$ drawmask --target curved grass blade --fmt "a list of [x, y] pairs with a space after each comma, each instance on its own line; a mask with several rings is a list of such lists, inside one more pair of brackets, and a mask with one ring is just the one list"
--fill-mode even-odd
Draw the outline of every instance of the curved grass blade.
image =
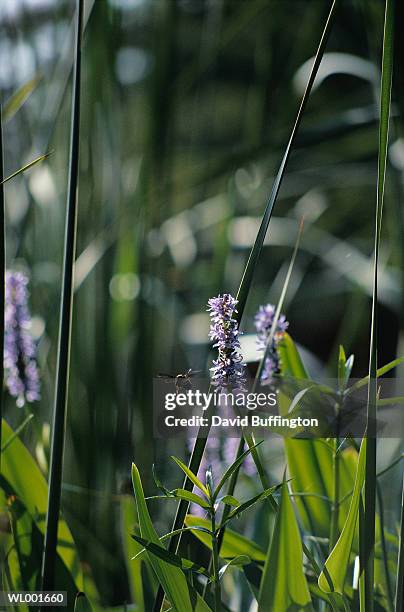
[[132, 538], [137, 542], [144, 547], [144, 549], [150, 552], [157, 557], [170, 564], [183, 570], [189, 570], [204, 575], [211, 580], [211, 576], [206, 568], [176, 554], [168, 551], [163, 547], [136, 535], [132, 535]]
[[281, 163], [273, 185], [271, 193], [267, 202], [262, 220], [243, 275], [237, 295], [238, 303], [238, 321], [241, 321], [244, 310], [252, 282], [255, 270], [266, 235], [276, 200], [298, 130], [300, 124], [321, 62], [332, 26], [336, 11], [337, 0], [333, 0], [331, 7], [320, 41], [303, 97]]
[[325, 569], [331, 578], [334, 590], [343, 596], [346, 575], [348, 567], [349, 559], [355, 535], [355, 530], [358, 518], [361, 493], [364, 482], [365, 474], [366, 452], [366, 446], [369, 441], [365, 438], [362, 442], [359, 458], [354, 488], [346, 520], [339, 538], [325, 563], [324, 568], [318, 580], [318, 585], [324, 592], [329, 593], [333, 592], [325, 573]]
[[394, 0], [386, 0], [383, 43], [379, 137], [377, 196], [375, 220], [374, 255], [373, 288], [370, 339], [369, 376], [367, 407], [367, 430], [368, 442], [366, 446], [366, 459], [364, 501], [364, 532], [366, 536], [363, 546], [364, 555], [363, 560], [363, 587], [360, 607], [367, 612], [372, 612], [374, 608], [373, 586], [374, 582], [374, 557], [375, 535], [376, 497], [376, 433], [375, 429], [377, 402], [377, 333], [378, 307], [378, 276], [379, 254], [384, 198], [391, 99], [391, 95], [393, 64]]
[[219, 528], [220, 530], [231, 520], [238, 517], [246, 510], [250, 508], [260, 501], [269, 497], [273, 495], [277, 491], [284, 486], [284, 482], [280, 484], [269, 488], [245, 502], [241, 504], [228, 514], [223, 520]]
[[[158, 558], [154, 555], [148, 553], [149, 560], [157, 576], [159, 581], [172, 605], [176, 612], [207, 612], [211, 609], [188, 583], [182, 570]], [[146, 503], [138, 468], [133, 463], [132, 468], [132, 478], [137, 507], [138, 519], [142, 538], [165, 550], [158, 537], [151, 520]]]
[[54, 571], [60, 504], [66, 417], [70, 351], [74, 264], [76, 244], [77, 206], [77, 195], [79, 160], [80, 89], [82, 22], [84, 4], [83, 0], [78, 0], [77, 7], [77, 22], [75, 60], [73, 83], [73, 91], [69, 169], [69, 181], [67, 199], [63, 273], [60, 324], [58, 347], [56, 389], [52, 428], [52, 441], [50, 463], [47, 519], [41, 576], [42, 580], [42, 590], [48, 591], [54, 588]]
[[[299, 126], [311, 92], [332, 27], [336, 12], [337, 0], [333, 0], [320, 40], [313, 65], [291, 134], [268, 200], [264, 212], [260, 227], [246, 265], [237, 294], [238, 304], [237, 320], [240, 324], [243, 315], [255, 270], [267, 232], [273, 210]], [[197, 437], [190, 459], [189, 467], [194, 474], [198, 472], [207, 441], [207, 437]], [[186, 501], [181, 501], [178, 507], [172, 530], [176, 530], [182, 526], [187, 512], [188, 505]], [[163, 594], [160, 588], [156, 598], [153, 612], [160, 612], [163, 601]], [[180, 538], [171, 540], [170, 550], [178, 549]], [[191, 485], [186, 478], [183, 489], [189, 489]]]
[[207, 488], [197, 477], [190, 468], [185, 465], [181, 460], [174, 456], [172, 456], [173, 461], [178, 465], [192, 483], [203, 492], [206, 497], [209, 497], [209, 492]]
[[249, 448], [238, 457], [229, 467], [225, 472], [221, 478], [214, 492], [213, 496], [213, 500], [216, 500], [218, 495], [226, 482], [239, 467], [243, 462], [246, 457], [251, 453], [253, 449], [257, 448], [262, 442], [262, 441], [252, 446], [254, 447]]

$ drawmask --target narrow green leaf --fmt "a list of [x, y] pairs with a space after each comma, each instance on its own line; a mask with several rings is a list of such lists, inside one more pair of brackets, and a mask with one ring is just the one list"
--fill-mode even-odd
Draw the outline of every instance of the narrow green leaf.
[[367, 429], [368, 441], [366, 448], [364, 502], [364, 530], [361, 532], [366, 534], [363, 543], [363, 588], [361, 592], [360, 607], [367, 612], [373, 612], [374, 606], [374, 558], [375, 536], [376, 496], [376, 434], [375, 427], [377, 412], [377, 400], [378, 392], [377, 375], [378, 365], [377, 361], [378, 349], [377, 331], [378, 325], [378, 276], [380, 243], [384, 202], [386, 170], [388, 147], [394, 49], [393, 41], [394, 29], [394, 0], [386, 0], [385, 7], [380, 103], [377, 192], [375, 220], [373, 283], [369, 359], [369, 377], [367, 407]]
[[156, 471], [154, 463], [152, 466], [152, 472], [153, 478], [157, 488], [165, 495], [168, 496], [171, 492], [163, 485], [158, 477]]
[[239, 567], [245, 565], [247, 565], [251, 563], [251, 558], [246, 555], [240, 555], [232, 559], [222, 567], [219, 571], [219, 579], [220, 581], [223, 577], [226, 571], [231, 567], [237, 566]]
[[2, 453], [7, 449], [9, 445], [11, 445], [14, 440], [20, 435], [30, 421], [34, 418], [34, 413], [30, 413], [24, 420], [20, 425], [21, 426], [17, 427], [13, 433], [7, 440], [2, 447], [1, 450]]
[[212, 578], [207, 569], [202, 566], [197, 564], [190, 560], [168, 551], [159, 544], [156, 544], [136, 535], [132, 535], [132, 538], [155, 556], [170, 564], [183, 570], [188, 570], [205, 575], [208, 579]]
[[222, 523], [219, 529], [222, 529], [224, 525], [234, 518], [238, 517], [245, 511], [253, 506], [260, 501], [267, 498], [272, 495], [283, 486], [283, 483], [277, 485], [267, 489], [249, 500], [241, 504], [229, 513]]
[[[400, 357], [377, 369], [377, 378], [378, 378], [386, 374], [396, 367], [404, 362], [404, 357]], [[367, 385], [369, 381], [369, 375], [358, 381], [347, 390], [347, 394], [350, 394], [355, 391]]]
[[[221, 558], [226, 559], [232, 558], [242, 554], [249, 556], [253, 561], [260, 562], [265, 561], [265, 553], [256, 543], [228, 528], [227, 527], [220, 551]], [[187, 515], [185, 521], [186, 525], [203, 527], [207, 530], [210, 526], [210, 520], [191, 515]], [[209, 534], [198, 531], [193, 533], [201, 542], [211, 550], [211, 538]]]
[[12, 95], [9, 99], [4, 105], [3, 114], [4, 121], [8, 121], [14, 116], [24, 103], [37, 86], [43, 76], [37, 75], [25, 83], [15, 92]]
[[262, 442], [262, 441], [250, 447], [245, 451], [230, 465], [221, 478], [213, 494], [213, 498], [215, 501], [219, 493], [227, 481], [243, 462], [246, 457], [251, 453], [253, 449], [257, 448]]
[[262, 577], [258, 599], [258, 612], [297, 610], [312, 610], [310, 593], [303, 569], [303, 551], [299, 529], [286, 485], [282, 487], [281, 499], [271, 542], [269, 547]]
[[1, 185], [7, 182], [36, 165], [37, 164], [43, 161], [49, 157], [50, 153], [46, 153], [46, 154], [41, 155], [22, 167], [1, 181]]
[[[206, 612], [211, 609], [188, 583], [181, 569], [173, 566], [148, 552], [149, 559], [161, 585], [176, 612]], [[160, 546], [163, 550], [167, 550], [162, 546], [152, 523], [145, 499], [139, 472], [136, 466], [132, 464], [132, 480], [136, 500], [139, 524], [142, 538], [153, 544]]]
[[210, 509], [210, 505], [198, 495], [188, 491], [184, 489], [178, 488], [170, 492], [169, 496], [173, 496], [180, 499], [183, 499], [190, 502], [190, 503], [194, 503], [206, 510]]
[[[342, 595], [344, 591], [345, 580], [349, 562], [350, 555], [354, 539], [359, 510], [360, 498], [365, 476], [366, 439], [363, 439], [361, 446], [354, 488], [347, 517], [343, 528], [339, 538], [325, 563], [326, 568], [334, 586], [334, 590]], [[330, 586], [323, 570], [320, 576], [318, 582], [320, 588], [327, 593], [331, 592]]]
[[198, 478], [181, 460], [174, 456], [171, 456], [172, 460], [177, 464], [186, 475], [189, 480], [198, 488], [203, 492], [205, 496], [209, 499], [209, 492], [207, 488]]
[[54, 589], [55, 583], [54, 570], [60, 509], [63, 465], [65, 440], [70, 353], [73, 298], [73, 286], [77, 225], [80, 125], [81, 52], [82, 34], [82, 25], [84, 6], [83, 0], [78, 0], [77, 9], [74, 71], [72, 93], [71, 132], [69, 158], [69, 181], [67, 193], [65, 232], [63, 250], [63, 275], [61, 291], [61, 300], [57, 357], [56, 387], [52, 417], [52, 439], [49, 472], [49, 488], [47, 512], [47, 520], [41, 572], [41, 588], [46, 591]]

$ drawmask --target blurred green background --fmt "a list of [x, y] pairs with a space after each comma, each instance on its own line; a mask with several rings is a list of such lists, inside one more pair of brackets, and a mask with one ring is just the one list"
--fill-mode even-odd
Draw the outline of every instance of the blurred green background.
[[[330, 3], [320, 0], [86, 0], [87, 23], [84, 37], [77, 262], [63, 500], [63, 511], [74, 534], [86, 570], [92, 573], [103, 602], [109, 605], [130, 601], [127, 556], [122, 539], [121, 511], [132, 459], [140, 465], [148, 492], [152, 492], [150, 466], [156, 461], [162, 478], [178, 482], [179, 477], [167, 464], [167, 453], [187, 454], [184, 445], [152, 440], [152, 377], [161, 372], [175, 374], [191, 368], [206, 369], [209, 357], [207, 299], [220, 292], [235, 293], [293, 123]], [[342, 3], [285, 177], [242, 326], [243, 333], [253, 332], [253, 318], [258, 304], [278, 300], [302, 216], [306, 225], [284, 308], [294, 338], [303, 349], [314, 377], [334, 375], [338, 344], [355, 354], [354, 377], [366, 374], [368, 360], [378, 133], [376, 97], [378, 89], [384, 3], [380, 0], [352, 0]], [[32, 407], [36, 417], [27, 437], [45, 473], [54, 386], [68, 157], [75, 2], [71, 0], [11, 0], [0, 4], [0, 84], [3, 103], [21, 85], [36, 76], [39, 82], [18, 113], [4, 126], [6, 175], [42, 153], [52, 151], [49, 159], [6, 185], [8, 266], [26, 268], [31, 278], [31, 301], [42, 375], [42, 401]], [[403, 353], [403, 280], [404, 234], [403, 195], [404, 143], [402, 136], [403, 74], [397, 73], [394, 83], [392, 125], [382, 251], [379, 364]], [[279, 445], [267, 449], [270, 471], [283, 465]], [[397, 486], [386, 506], [386, 518], [394, 521], [398, 497]], [[25, 417], [10, 401], [5, 417], [14, 425]], [[381, 452], [381, 461], [396, 454], [396, 443], [390, 441]], [[166, 530], [171, 518], [164, 504], [159, 524]], [[403, 39], [397, 36], [397, 54], [402, 54]]]

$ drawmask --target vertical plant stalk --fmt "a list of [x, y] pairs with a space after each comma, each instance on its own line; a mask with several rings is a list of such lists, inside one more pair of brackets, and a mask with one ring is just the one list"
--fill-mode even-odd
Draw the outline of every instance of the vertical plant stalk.
[[404, 476], [403, 478], [403, 489], [402, 493], [401, 516], [400, 536], [399, 547], [398, 559], [397, 580], [396, 586], [395, 605], [395, 612], [401, 612], [404, 608]]
[[367, 438], [364, 502], [365, 506], [364, 517], [366, 538], [364, 543], [363, 576], [363, 596], [360, 603], [361, 612], [373, 612], [374, 607], [373, 596], [374, 569], [375, 525], [376, 499], [376, 427], [377, 385], [377, 325], [378, 303], [378, 271], [379, 253], [384, 197], [389, 125], [393, 63], [394, 0], [386, 0], [383, 43], [379, 137], [377, 193], [375, 228], [373, 286], [371, 326], [367, 410]]
[[219, 550], [218, 541], [216, 533], [215, 510], [216, 509], [212, 508], [211, 515], [211, 530], [213, 535], [212, 538], [212, 562], [213, 566], [214, 586], [214, 592], [215, 612], [221, 612], [222, 608], [221, 601], [221, 592], [219, 572]]
[[339, 449], [340, 441], [339, 437], [334, 438], [333, 459], [333, 496], [331, 512], [331, 517], [330, 532], [328, 553], [329, 552], [330, 554], [338, 538], [339, 506], [340, 508], [340, 497], [339, 493], [340, 489], [340, 472]]
[[0, 474], [1, 472], [1, 451], [3, 408], [4, 378], [4, 344], [5, 322], [5, 214], [4, 181], [3, 143], [2, 110], [0, 106]]
[[47, 519], [42, 566], [42, 589], [48, 591], [54, 588], [54, 578], [60, 506], [66, 419], [70, 355], [72, 308], [73, 304], [73, 280], [76, 243], [77, 209], [77, 196], [79, 161], [80, 88], [81, 64], [81, 48], [83, 9], [84, 0], [77, 0], [77, 18], [75, 60], [73, 78], [71, 128], [70, 143], [69, 176], [67, 199], [62, 288], [61, 297], [60, 327], [59, 331], [57, 365], [56, 387], [53, 418], [48, 500]]
[[[239, 325], [242, 318], [251, 286], [255, 270], [267, 232], [270, 220], [296, 136], [325, 50], [335, 16], [338, 0], [333, 0], [319, 44], [307, 84], [298, 111], [297, 116], [270, 194], [264, 212], [258, 232], [244, 271], [237, 294], [238, 306], [238, 311], [235, 317]], [[190, 459], [189, 467], [194, 474], [198, 472], [206, 445], [207, 437], [197, 437]], [[190, 503], [182, 499], [178, 505], [172, 528], [172, 531], [176, 531], [182, 527]], [[164, 598], [164, 592], [161, 585], [158, 590], [152, 612], [160, 612]], [[171, 537], [168, 550], [174, 552], [178, 550], [181, 535]], [[186, 477], [183, 485], [184, 489], [191, 490], [193, 486], [192, 482]], [[211, 415], [209, 409], [205, 416], [209, 419]], [[206, 427], [202, 435], [207, 436]], [[257, 456], [253, 453], [253, 458]]]

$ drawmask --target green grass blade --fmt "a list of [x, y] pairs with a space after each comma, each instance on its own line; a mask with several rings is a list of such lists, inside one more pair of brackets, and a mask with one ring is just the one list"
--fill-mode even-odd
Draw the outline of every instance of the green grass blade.
[[253, 448], [257, 448], [262, 442], [259, 442], [252, 447], [243, 452], [229, 467], [225, 472], [221, 478], [214, 492], [213, 499], [216, 500], [218, 495], [226, 482], [232, 475], [241, 465], [246, 457], [252, 452]]
[[41, 155], [17, 170], [10, 175], [5, 178], [2, 178], [0, 182], [1, 185], [11, 180], [20, 174], [28, 170], [37, 164], [43, 161], [49, 157], [50, 153], [46, 153], [46, 154]]
[[258, 599], [258, 612], [267, 612], [271, 610], [312, 610], [311, 598], [303, 567], [303, 551], [299, 529], [290, 498], [288, 492], [287, 486], [282, 486], [281, 499], [272, 538], [269, 547], [262, 577]]
[[287, 165], [295, 140], [318, 70], [324, 53], [329, 35], [331, 31], [336, 11], [337, 0], [333, 0], [331, 7], [319, 44], [311, 71], [289, 139], [264, 212], [262, 220], [243, 275], [237, 295], [238, 303], [238, 310], [237, 319], [241, 321], [254, 275], [256, 267], [267, 232], [269, 224]]
[[404, 477], [403, 480], [403, 487], [401, 507], [401, 520], [400, 533], [399, 552], [398, 556], [397, 577], [396, 587], [395, 604], [395, 612], [399, 612], [399, 611], [404, 609]]
[[174, 456], [171, 456], [172, 460], [176, 463], [185, 474], [190, 481], [198, 488], [203, 492], [206, 497], [209, 497], [209, 492], [205, 485], [200, 481], [191, 469], [184, 464], [181, 460]]
[[364, 532], [366, 536], [364, 544], [363, 595], [360, 602], [361, 611], [372, 612], [374, 608], [374, 595], [373, 591], [374, 577], [375, 516], [376, 512], [376, 433], [375, 429], [377, 401], [377, 342], [378, 298], [378, 275], [379, 253], [384, 197], [389, 127], [393, 62], [394, 4], [394, 0], [386, 0], [383, 46], [380, 112], [377, 196], [375, 226], [373, 287], [370, 344], [368, 396], [367, 405], [367, 429], [368, 443], [366, 447], [366, 460], [364, 502]]
[[132, 538], [139, 544], [144, 547], [144, 549], [169, 564], [182, 569], [183, 570], [190, 570], [204, 575], [210, 579], [211, 577], [206, 568], [174, 553], [168, 551], [163, 547], [136, 535], [132, 535]]
[[10, 120], [18, 111], [37, 86], [42, 78], [41, 75], [36, 75], [17, 89], [7, 101], [4, 105], [3, 118], [5, 122]]
[[[157, 576], [159, 581], [172, 605], [176, 612], [189, 612], [193, 610], [199, 612], [207, 612], [211, 609], [191, 587], [187, 582], [184, 574], [180, 568], [174, 567], [165, 561], [148, 552], [149, 560]], [[152, 523], [148, 510], [139, 473], [137, 468], [133, 463], [132, 468], [132, 478], [137, 507], [138, 519], [142, 538], [165, 550], [162, 545]]]
[[79, 160], [80, 91], [82, 22], [84, 5], [83, 0], [78, 0], [77, 7], [77, 22], [75, 60], [73, 83], [73, 91], [69, 170], [69, 181], [67, 198], [61, 307], [60, 324], [58, 346], [56, 388], [52, 428], [52, 441], [50, 461], [48, 506], [47, 511], [47, 522], [41, 576], [43, 590], [54, 590], [54, 570], [59, 518], [65, 435], [65, 423], [66, 419], [71, 331], [74, 263], [76, 243], [77, 205], [77, 195]]
[[[357, 471], [354, 488], [347, 517], [342, 531], [338, 540], [326, 561], [325, 568], [331, 578], [334, 588], [337, 593], [343, 594], [346, 575], [348, 567], [349, 559], [355, 535], [355, 530], [358, 518], [360, 498], [365, 476], [365, 463], [367, 439], [363, 439], [358, 461]], [[318, 581], [319, 587], [325, 592], [330, 593], [331, 591], [329, 583], [323, 569]]]

